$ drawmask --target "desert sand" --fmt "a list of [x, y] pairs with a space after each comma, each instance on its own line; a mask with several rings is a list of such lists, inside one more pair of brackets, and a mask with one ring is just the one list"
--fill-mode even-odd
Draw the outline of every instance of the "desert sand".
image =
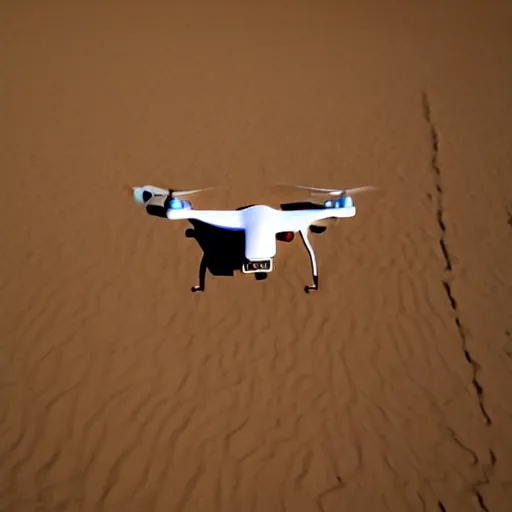
[[[512, 3], [504, 1], [354, 2], [108, 2], [3, 2], [1, 9], [2, 185], [0, 416], [0, 511], [209, 512], [510, 511], [512, 506]], [[308, 197], [273, 187], [278, 181], [323, 187], [379, 186], [379, 192], [356, 196], [357, 216], [331, 225], [324, 234], [310, 236], [319, 260], [320, 290], [307, 296], [302, 288], [310, 282], [309, 260], [299, 238], [279, 245], [275, 271], [263, 282], [237, 272], [232, 276], [207, 275], [205, 293], [193, 294], [202, 252], [196, 241], [183, 235], [191, 225], [148, 216], [126, 191], [131, 186], [150, 184], [170, 188], [221, 187], [193, 199], [196, 207], [232, 208], [261, 202], [273, 205]]]

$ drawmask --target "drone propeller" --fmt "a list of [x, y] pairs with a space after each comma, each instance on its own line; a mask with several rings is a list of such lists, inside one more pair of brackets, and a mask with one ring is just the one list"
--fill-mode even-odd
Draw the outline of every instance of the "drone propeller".
[[332, 189], [312, 187], [308, 186], [294, 185], [286, 185], [296, 188], [310, 191], [315, 195], [322, 195], [329, 194], [327, 195], [342, 197], [340, 196], [354, 195], [359, 193], [373, 190], [377, 190], [377, 187], [371, 186], [365, 186], [357, 187], [349, 189]]
[[218, 187], [212, 187], [188, 190], [179, 190], [165, 189], [150, 185], [146, 185], [142, 187], [131, 187], [131, 192], [137, 203], [145, 204], [155, 196], [166, 196], [172, 199], [176, 199]]
[[201, 192], [214, 189], [218, 187], [212, 186], [214, 187], [209, 187], [197, 189], [185, 190], [175, 190], [169, 189], [170, 194], [172, 198], [177, 198], [184, 197], [195, 194]]

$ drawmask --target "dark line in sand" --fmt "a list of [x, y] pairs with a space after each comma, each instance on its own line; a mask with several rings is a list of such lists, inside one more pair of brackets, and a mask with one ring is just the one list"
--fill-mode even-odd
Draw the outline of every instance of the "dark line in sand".
[[[446, 229], [446, 225], [444, 221], [444, 197], [441, 179], [441, 168], [439, 162], [439, 138], [437, 129], [431, 118], [431, 111], [429, 99], [427, 94], [423, 91], [422, 95], [423, 111], [424, 118], [430, 129], [432, 149], [431, 166], [435, 176], [435, 183], [437, 203], [436, 217], [440, 232], [439, 242], [445, 261], [445, 273], [451, 274], [453, 272], [452, 257], [445, 240]], [[479, 382], [478, 377], [478, 373], [480, 366], [477, 361], [473, 358], [468, 346], [465, 332], [460, 319], [457, 302], [453, 294], [451, 286], [448, 280], [442, 278], [442, 284], [444, 288], [451, 307], [455, 314], [455, 321], [460, 338], [462, 342], [462, 347], [465, 359], [472, 366], [472, 383], [475, 389], [478, 399], [481, 412], [485, 420], [486, 425], [492, 425], [492, 421], [485, 408], [483, 396], [483, 388]], [[473, 493], [476, 497], [481, 509], [486, 512], [489, 512], [482, 496], [478, 490], [478, 486], [489, 483], [488, 477], [485, 482], [480, 482], [473, 486]], [[496, 462], [496, 458], [491, 449], [491, 463], [493, 467]], [[437, 503], [441, 511], [445, 511], [444, 505], [440, 502]]]
[[[435, 183], [437, 192], [437, 207], [436, 216], [440, 231], [440, 236], [439, 243], [445, 259], [445, 272], [450, 273], [453, 271], [452, 260], [451, 254], [445, 241], [446, 227], [444, 220], [444, 203], [443, 190], [441, 184], [441, 171], [439, 163], [439, 139], [437, 130], [431, 118], [431, 113], [429, 100], [427, 94], [423, 92], [423, 109], [424, 117], [430, 128], [432, 145], [432, 154], [431, 165], [436, 177]], [[459, 315], [457, 301], [453, 295], [450, 283], [443, 279], [442, 283], [450, 303], [451, 307], [456, 314], [455, 322], [461, 339], [465, 358], [472, 367], [473, 371], [472, 382], [478, 396], [481, 412], [485, 419], [487, 425], [491, 425], [492, 421], [485, 408], [483, 398], [483, 389], [478, 380], [478, 374], [479, 366], [472, 356], [469, 350], [465, 333]]]
[[479, 491], [475, 489], [474, 492], [477, 498], [480, 508], [485, 512], [489, 512], [489, 510], [485, 504], [484, 500], [482, 496]]
[[480, 507], [484, 512], [490, 512], [486, 504], [482, 495], [479, 490], [479, 487], [490, 484], [490, 477], [491, 475], [497, 460], [495, 455], [493, 451], [489, 450], [490, 461], [490, 465], [484, 468], [485, 479], [474, 484], [472, 488], [472, 491], [477, 500]]

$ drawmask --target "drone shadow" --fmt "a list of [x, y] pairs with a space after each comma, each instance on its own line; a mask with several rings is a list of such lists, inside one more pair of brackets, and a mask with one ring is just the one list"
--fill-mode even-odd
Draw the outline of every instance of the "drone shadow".
[[206, 273], [207, 269], [213, 276], [234, 276], [235, 271], [241, 270], [245, 259], [244, 255], [245, 249], [245, 235], [244, 231], [232, 231], [215, 227], [197, 220], [188, 220], [194, 228], [188, 228], [185, 232], [185, 237], [195, 239], [203, 253], [199, 270], [199, 284], [193, 287], [191, 291], [204, 291], [206, 282]]

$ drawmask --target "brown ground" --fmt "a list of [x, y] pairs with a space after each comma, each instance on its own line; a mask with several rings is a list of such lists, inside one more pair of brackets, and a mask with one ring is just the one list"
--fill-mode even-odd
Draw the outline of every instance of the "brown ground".
[[[2, 172], [0, 479], [1, 512], [62, 511], [259, 511], [512, 511], [512, 114], [512, 3], [504, 1], [484, 2], [405, 2], [334, 1], [181, 3], [111, 2], [5, 2], [1, 8]], [[308, 257], [299, 240], [279, 246], [275, 273], [262, 283], [246, 276], [208, 277], [206, 294], [191, 294], [202, 253], [194, 240], [183, 237], [187, 225], [150, 217], [127, 196], [125, 186], [149, 184], [180, 188], [219, 184], [225, 189], [195, 199], [195, 206], [235, 207], [254, 202], [279, 202], [285, 195], [269, 186], [280, 181], [325, 186], [378, 185], [382, 192], [358, 197], [358, 216], [312, 238], [319, 258], [321, 291], [308, 296], [302, 290], [310, 279]]]

